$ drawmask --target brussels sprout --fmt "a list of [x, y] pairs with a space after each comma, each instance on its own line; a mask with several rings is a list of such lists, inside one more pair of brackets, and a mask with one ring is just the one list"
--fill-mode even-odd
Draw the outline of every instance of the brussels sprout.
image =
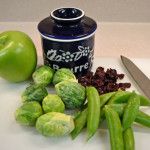
[[62, 81], [68, 80], [66, 81], [70, 80], [73, 81], [77, 81], [75, 76], [71, 70], [66, 68], [62, 68], [58, 70], [57, 70], [53, 77], [53, 83], [54, 85]]
[[52, 82], [53, 74], [54, 74], [54, 70], [51, 68], [47, 66], [42, 66], [37, 69], [36, 70], [33, 74], [32, 77], [34, 81], [36, 84], [40, 84], [46, 86], [50, 83]]
[[65, 108], [65, 106], [63, 102], [59, 96], [54, 94], [49, 94], [43, 99], [42, 104], [42, 106], [45, 113], [50, 112], [64, 112]]
[[16, 110], [15, 115], [15, 117], [16, 121], [22, 125], [27, 125], [31, 126], [35, 125], [35, 123], [38, 117], [39, 117], [43, 114], [41, 106], [38, 102], [34, 101], [33, 102], [29, 102], [25, 103], [20, 107]]
[[63, 81], [55, 85], [55, 88], [58, 95], [62, 99], [65, 104], [66, 108], [72, 109], [76, 108], [80, 108], [84, 103], [85, 101], [85, 88], [80, 84], [76, 82], [67, 81]]
[[44, 99], [45, 95], [46, 97], [48, 93], [45, 87], [44, 87], [40, 85], [34, 84], [32, 85], [31, 85], [25, 89], [25, 90], [22, 94], [22, 98], [23, 102], [34, 101], [38, 101], [40, 102]]
[[37, 119], [36, 126], [37, 131], [45, 136], [58, 136], [56, 137], [61, 136], [68, 135], [74, 128], [74, 124], [73, 119], [70, 115], [62, 114], [64, 113], [54, 112], [51, 112], [47, 113], [41, 116]]

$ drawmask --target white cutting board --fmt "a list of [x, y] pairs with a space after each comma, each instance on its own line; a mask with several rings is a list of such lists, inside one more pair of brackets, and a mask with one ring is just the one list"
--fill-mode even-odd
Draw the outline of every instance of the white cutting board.
[[[48, 138], [44, 137], [36, 132], [36, 130], [32, 127], [24, 127], [17, 124], [14, 118], [14, 113], [16, 109], [21, 103], [21, 92], [25, 89], [29, 82], [20, 83], [16, 84], [9, 83], [0, 78], [0, 150], [60, 150], [58, 149], [65, 150], [109, 150], [110, 146], [108, 130], [106, 128], [106, 124], [105, 122], [97, 132], [92, 139], [86, 142], [86, 130], [83, 131], [75, 140], [71, 140], [70, 136], [58, 138]], [[118, 73], [125, 73], [125, 78], [120, 82], [131, 82], [132, 86], [129, 90], [135, 90], [141, 93], [141, 92], [138, 88], [135, 83], [122, 64], [119, 58], [118, 59], [112, 58], [95, 58], [93, 69], [94, 71], [98, 66], [102, 66], [106, 68], [113, 68], [117, 69]], [[142, 126], [138, 125], [134, 126], [134, 130], [136, 150], [150, 149], [150, 129]], [[132, 59], [147, 76], [150, 77], [150, 59]], [[150, 108], [147, 107], [142, 110], [150, 114]], [[52, 89], [48, 89], [50, 93]]]

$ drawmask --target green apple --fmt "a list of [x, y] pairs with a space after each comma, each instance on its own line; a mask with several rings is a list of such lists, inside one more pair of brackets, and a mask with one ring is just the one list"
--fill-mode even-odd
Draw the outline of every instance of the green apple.
[[32, 74], [36, 67], [37, 63], [37, 55], [35, 46], [33, 42], [29, 36], [22, 32], [18, 31], [6, 31], [0, 34], [0, 76], [5, 79], [12, 82], [19, 82], [27, 80]]

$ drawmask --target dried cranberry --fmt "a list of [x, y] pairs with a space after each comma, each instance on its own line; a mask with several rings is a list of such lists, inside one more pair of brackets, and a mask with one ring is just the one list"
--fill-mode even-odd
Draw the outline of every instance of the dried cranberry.
[[131, 83], [124, 83], [124, 87], [126, 88], [130, 88], [131, 87]]
[[117, 91], [118, 89], [125, 90], [127, 89], [125, 88], [130, 88], [131, 84], [129, 83], [117, 83], [117, 79], [122, 79], [124, 78], [124, 74], [117, 74], [117, 71], [114, 69], [110, 69], [112, 68], [107, 69], [106, 72], [105, 72], [103, 67], [99, 67], [97, 68], [95, 73], [91, 72], [88, 72], [85, 76], [78, 78], [78, 82], [82, 84], [84, 86], [88, 86], [92, 85], [93, 86], [97, 89], [100, 94], [103, 94], [108, 92]]
[[117, 79], [118, 78], [117, 75], [117, 71], [114, 69], [110, 69], [112, 68], [108, 69], [107, 68], [106, 75], [107, 77], [111, 79]]
[[123, 79], [124, 78], [124, 74], [117, 74], [117, 75], [119, 79]]
[[93, 72], [89, 71], [90, 72], [87, 72], [86, 76], [87, 78], [91, 78], [93, 76]]
[[104, 72], [104, 68], [102, 67], [98, 67], [96, 70], [96, 72]]
[[117, 91], [118, 89], [118, 85], [115, 83], [108, 83], [107, 87], [107, 91], [112, 92], [113, 91]]

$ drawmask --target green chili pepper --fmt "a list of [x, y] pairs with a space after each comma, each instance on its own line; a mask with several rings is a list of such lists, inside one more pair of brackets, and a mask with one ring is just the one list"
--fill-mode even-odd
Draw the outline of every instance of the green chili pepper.
[[124, 150], [124, 145], [123, 141], [122, 128], [120, 119], [118, 113], [114, 110], [106, 106], [105, 107], [104, 109], [105, 113], [106, 119], [109, 131], [110, 137], [111, 146], [111, 150]]
[[108, 104], [119, 103], [126, 103], [128, 100], [131, 94], [131, 92], [129, 92], [125, 91], [127, 92], [123, 91], [120, 90], [116, 92], [111, 98], [108, 103]]
[[[117, 112], [120, 117], [122, 116], [124, 109], [126, 105], [127, 104], [112, 104], [108, 105], [104, 105], [107, 107], [113, 109]], [[105, 107], [102, 109], [101, 110], [101, 119], [104, 120], [105, 119], [105, 115], [104, 111]]]
[[75, 127], [73, 131], [72, 130], [71, 135], [72, 139], [75, 139], [80, 133], [85, 126], [87, 121], [87, 108], [85, 109], [81, 112], [79, 112], [81, 113], [77, 115], [74, 120]]
[[[103, 94], [99, 96], [100, 100], [100, 107], [103, 107], [109, 100], [116, 92], [108, 92], [110, 93]], [[86, 104], [82, 106], [82, 110], [86, 108], [87, 108], [87, 102]]]
[[125, 150], [134, 150], [135, 148], [135, 144], [133, 132], [132, 128], [130, 128], [126, 129], [123, 133], [124, 142], [124, 146]]
[[[122, 91], [120, 90], [118, 91], [112, 96], [108, 102], [108, 104], [114, 104], [117, 103], [115, 104], [120, 103], [127, 103], [130, 96], [131, 96], [132, 92], [126, 91]], [[143, 106], [150, 106], [150, 100], [146, 97], [139, 94], [137, 94], [140, 98], [140, 105]]]
[[[150, 128], [150, 115], [147, 114], [141, 111], [139, 111], [135, 119], [135, 123], [136, 122], [144, 126], [146, 126]], [[119, 115], [121, 117], [122, 117], [124, 110], [124, 109], [126, 105], [127, 104], [111, 104], [109, 105], [105, 105], [105, 106], [115, 110]], [[105, 119], [104, 110], [103, 108], [101, 112], [101, 117], [102, 121], [100, 121], [100, 123]]]
[[143, 106], [150, 106], [150, 99], [149, 99], [146, 97], [142, 95], [139, 95], [140, 99], [140, 105]]
[[100, 95], [100, 107], [103, 107], [109, 100], [116, 92], [111, 92], [104, 94]]
[[141, 111], [139, 111], [137, 116], [136, 117], [135, 122], [136, 122], [145, 126], [149, 127], [150, 129], [150, 115], [147, 114]]
[[[124, 109], [126, 105], [127, 104], [112, 104], [108, 105], [105, 105], [106, 107], [114, 109], [118, 114], [120, 117], [122, 116]], [[100, 125], [105, 119], [105, 110], [104, 112], [105, 107], [104, 106], [101, 110], [101, 111], [100, 115], [101, 113], [100, 120]]]
[[100, 105], [99, 94], [97, 90], [95, 89], [97, 88], [92, 87], [88, 87], [86, 88], [87, 98], [88, 104], [87, 111], [88, 109], [87, 122], [87, 130], [88, 134], [87, 139], [88, 141], [95, 133], [96, 132], [99, 125], [100, 113]]
[[140, 99], [138, 95], [134, 92], [132, 92], [132, 94], [129, 99], [127, 104], [124, 110], [122, 124], [124, 130], [128, 129], [127, 128], [131, 127], [131, 126], [135, 119], [138, 113], [140, 104]]

